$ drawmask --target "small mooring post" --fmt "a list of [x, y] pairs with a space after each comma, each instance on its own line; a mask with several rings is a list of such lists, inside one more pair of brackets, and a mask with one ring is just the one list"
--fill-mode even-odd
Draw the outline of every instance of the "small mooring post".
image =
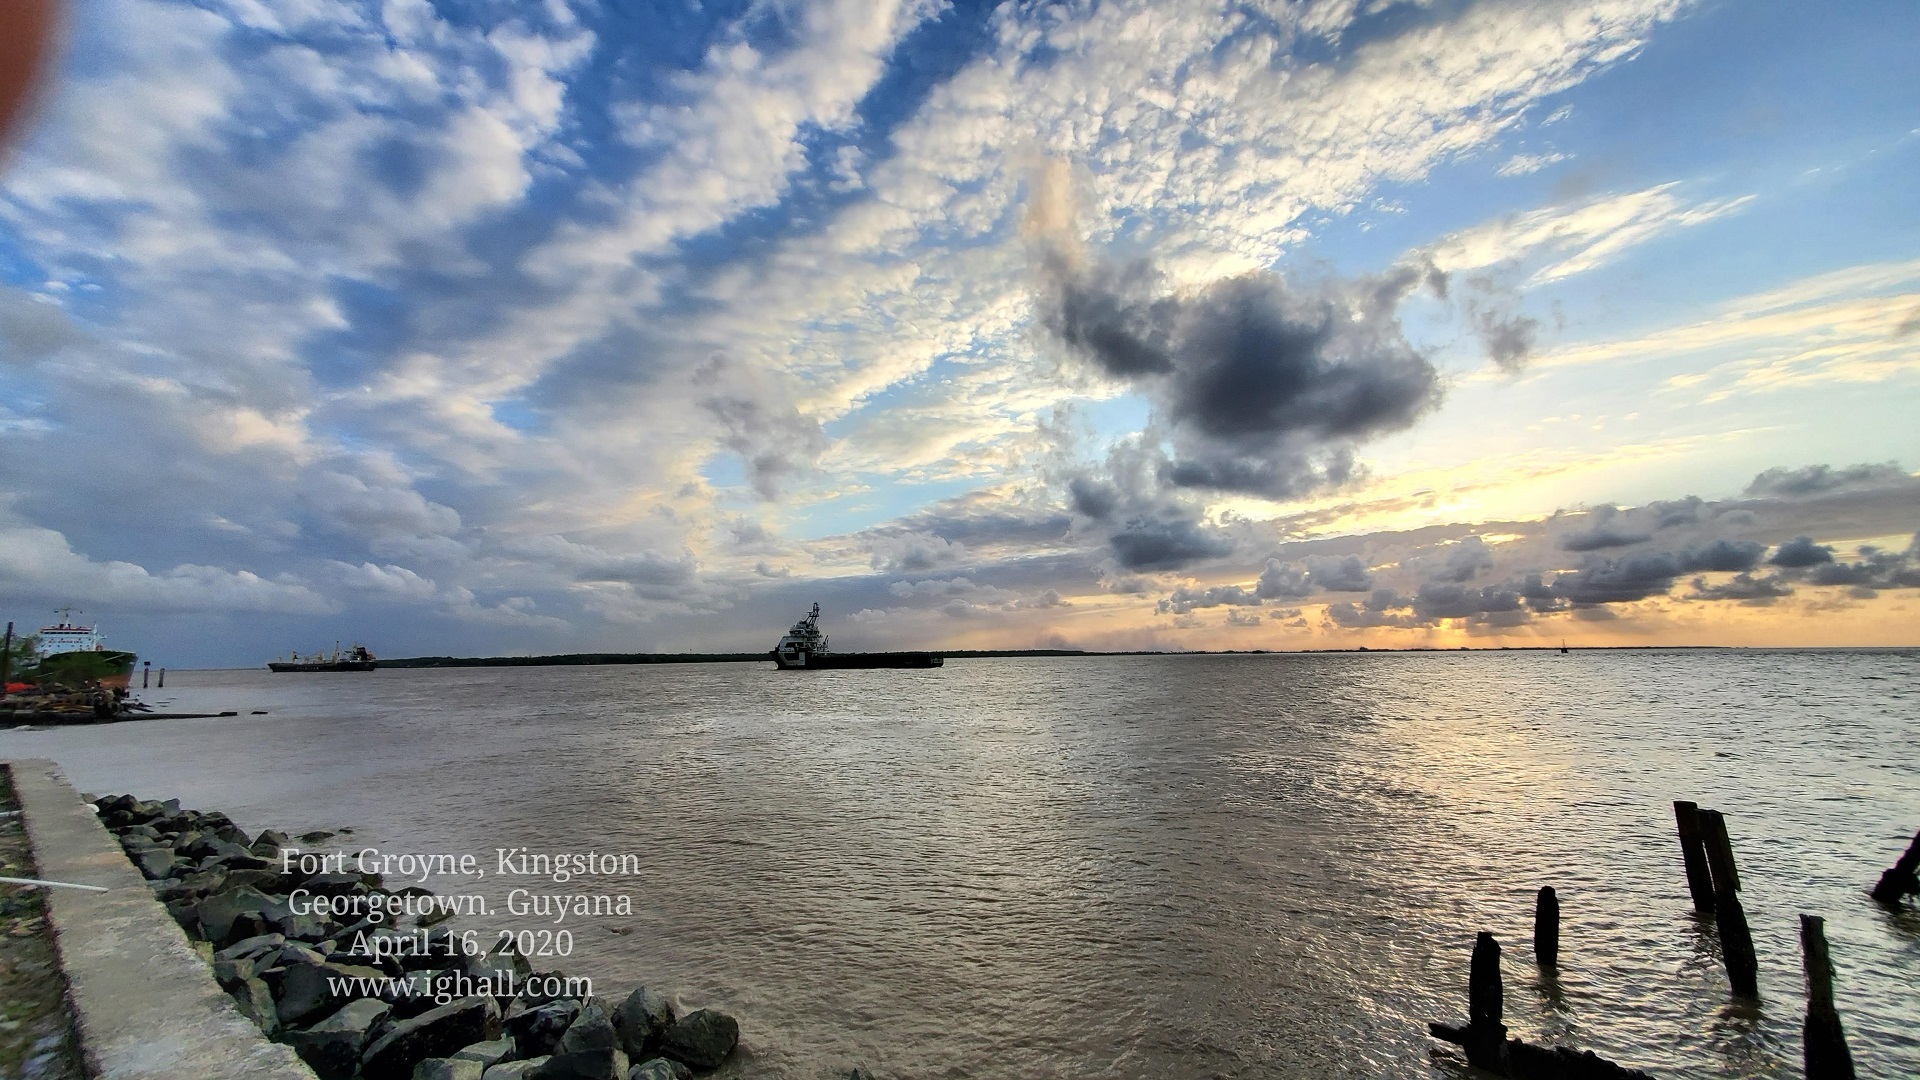
[[151, 674], [151, 661], [143, 661], [142, 684], [143, 689], [148, 688]]
[[1700, 810], [1698, 816], [1714, 888], [1715, 916], [1724, 959], [1733, 993], [1746, 997], [1758, 997], [1757, 960], [1748, 923], [1738, 897], [1739, 879], [1724, 819], [1719, 811]]
[[1920, 895], [1920, 833], [1916, 833], [1914, 840], [1893, 867], [1884, 872], [1870, 894], [1877, 902], [1890, 906], [1898, 905], [1904, 895], [1911, 894]]
[[1689, 801], [1674, 801], [1674, 810], [1687, 880], [1695, 911], [1700, 914], [1711, 915], [1715, 910], [1713, 882], [1699, 824], [1697, 803]]
[[157, 688], [164, 688], [165, 682], [166, 670], [163, 666], [158, 673]]
[[1803, 1028], [1803, 1055], [1806, 1080], [1854, 1080], [1855, 1072], [1843, 1031], [1834, 1003], [1832, 982], [1833, 972], [1822, 918], [1800, 914], [1800, 932], [1808, 995], [1807, 1010]]
[[1543, 968], [1557, 968], [1560, 908], [1555, 889], [1550, 886], [1544, 886], [1537, 893], [1534, 921], [1533, 939], [1534, 951], [1537, 965]]

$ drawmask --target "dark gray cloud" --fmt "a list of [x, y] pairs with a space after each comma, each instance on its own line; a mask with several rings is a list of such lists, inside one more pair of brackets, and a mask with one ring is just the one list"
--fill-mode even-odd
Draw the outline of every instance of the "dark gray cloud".
[[1493, 558], [1483, 539], [1477, 535], [1466, 537], [1448, 551], [1445, 564], [1433, 574], [1433, 579], [1437, 581], [1457, 583], [1473, 580], [1484, 570], [1491, 569], [1494, 564]]
[[1822, 464], [1796, 468], [1778, 467], [1759, 473], [1746, 489], [1745, 494], [1751, 498], [1794, 499], [1814, 497], [1838, 492], [1864, 490], [1898, 485], [1913, 478], [1896, 462], [1861, 464], [1839, 468]]
[[1265, 599], [1299, 599], [1312, 594], [1314, 586], [1307, 580], [1306, 571], [1296, 564], [1269, 558], [1256, 584], [1256, 594]]
[[1519, 621], [1525, 621], [1524, 598], [1519, 588], [1512, 583], [1475, 587], [1466, 584], [1442, 582], [1430, 582], [1421, 586], [1414, 597], [1413, 608], [1416, 616], [1424, 620], [1448, 618], [1472, 618], [1494, 614], [1519, 616]]
[[1810, 537], [1802, 535], [1778, 547], [1767, 561], [1769, 565], [1787, 568], [1803, 568], [1833, 562], [1833, 547], [1815, 544]]
[[1239, 586], [1227, 585], [1201, 589], [1182, 587], [1177, 589], [1168, 597], [1159, 602], [1156, 609], [1162, 613], [1185, 614], [1199, 608], [1226, 606], [1238, 607], [1259, 606], [1263, 599], [1256, 593]]
[[1536, 353], [1541, 325], [1539, 320], [1522, 314], [1518, 309], [1518, 297], [1510, 291], [1500, 290], [1490, 279], [1476, 278], [1470, 281], [1473, 289], [1464, 306], [1468, 319], [1490, 360], [1503, 371], [1513, 375], [1521, 372]]
[[1657, 530], [1698, 523], [1706, 503], [1699, 496], [1688, 496], [1684, 499], [1668, 501], [1657, 501], [1647, 504], [1646, 510], [1653, 518]]
[[1106, 520], [1120, 506], [1121, 494], [1113, 485], [1083, 476], [1077, 476], [1069, 480], [1069, 494], [1074, 509], [1085, 516], [1097, 520]]
[[1793, 588], [1778, 574], [1756, 577], [1749, 573], [1743, 572], [1722, 583], [1710, 585], [1705, 577], [1695, 577], [1692, 582], [1693, 591], [1686, 599], [1739, 601], [1753, 604], [1770, 604], [1773, 600], [1794, 594]]
[[[1173, 487], [1236, 491], [1286, 499], [1344, 483], [1356, 475], [1355, 447], [1366, 440], [1407, 427], [1440, 400], [1438, 372], [1403, 337], [1394, 308], [1421, 277], [1409, 272], [1301, 289], [1267, 273], [1222, 280], [1183, 296], [1148, 261], [1083, 263], [1050, 246], [1039, 258], [1038, 321], [1072, 352], [1106, 375], [1134, 383], [1151, 399], [1173, 450], [1157, 469], [1160, 481]], [[1097, 488], [1085, 484], [1073, 493], [1080, 511], [1098, 519], [1113, 509]]]
[[1726, 572], [1753, 570], [1766, 548], [1752, 541], [1722, 540], [1673, 552], [1646, 552], [1615, 558], [1591, 556], [1576, 570], [1555, 576], [1552, 592], [1577, 606], [1631, 602], [1670, 592], [1676, 580], [1684, 574], [1713, 571]]
[[1607, 505], [1594, 508], [1591, 512], [1592, 524], [1587, 529], [1563, 535], [1558, 543], [1562, 550], [1580, 553], [1630, 546], [1648, 541], [1653, 537], [1651, 533], [1632, 527], [1616, 507]]
[[1306, 559], [1306, 574], [1310, 583], [1325, 591], [1344, 592], [1364, 592], [1374, 588], [1374, 580], [1364, 561], [1358, 555], [1349, 555], [1344, 557], [1313, 555]]
[[748, 484], [762, 500], [778, 500], [784, 480], [810, 469], [827, 447], [827, 438], [818, 421], [801, 413], [791, 401], [780, 396], [775, 387], [749, 373], [722, 354], [715, 353], [693, 373], [692, 380], [699, 393], [694, 401], [721, 425], [720, 444], [740, 457]]
[[1137, 517], [1109, 537], [1109, 543], [1120, 565], [1127, 570], [1156, 570], [1179, 569], [1198, 561], [1228, 555], [1235, 549], [1232, 540], [1218, 531], [1194, 520], [1183, 518], [1163, 519]]
[[1920, 533], [1916, 533], [1905, 551], [1887, 551], [1871, 545], [1862, 545], [1858, 550], [1858, 560], [1853, 562], [1834, 561], [1820, 564], [1801, 572], [1808, 583], [1824, 586], [1849, 586], [1856, 589], [1873, 590], [1909, 588], [1920, 588]]

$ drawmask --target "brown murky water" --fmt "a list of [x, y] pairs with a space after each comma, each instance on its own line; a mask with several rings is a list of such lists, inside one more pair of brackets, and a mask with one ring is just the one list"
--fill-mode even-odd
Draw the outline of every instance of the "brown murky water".
[[[1797, 1077], [1802, 1000], [1796, 914], [1826, 916], [1842, 1013], [1862, 1077], [1920, 1076], [1920, 917], [1884, 913], [1863, 894], [1920, 825], [1920, 652], [1731, 652], [1110, 658], [954, 661], [940, 670], [785, 674], [757, 665], [383, 671], [368, 675], [177, 674], [152, 700], [242, 710], [242, 717], [0, 734], [0, 754], [53, 756], [79, 784], [225, 810], [249, 829], [355, 825], [355, 844], [492, 857], [497, 847], [634, 854], [640, 874], [536, 889], [631, 894], [635, 915], [571, 921], [576, 950], [557, 965], [619, 993], [641, 980], [740, 1016], [747, 1050], [730, 1074], [814, 1079], [860, 1064], [885, 1077], [1231, 1077], [1460, 1075], [1426, 1021], [1461, 1018], [1473, 932], [1490, 929], [1506, 944], [1507, 1022], [1519, 1037], [1572, 1044], [1667, 1077]], [[1761, 961], [1762, 1001], [1732, 1004], [1713, 942], [1691, 915], [1670, 816], [1676, 797], [1726, 812]], [[1554, 884], [1564, 910], [1559, 978], [1541, 979], [1527, 945], [1535, 889]], [[516, 881], [493, 876], [455, 888], [487, 895], [497, 914], [472, 925], [534, 930], [550, 923], [498, 914]]]

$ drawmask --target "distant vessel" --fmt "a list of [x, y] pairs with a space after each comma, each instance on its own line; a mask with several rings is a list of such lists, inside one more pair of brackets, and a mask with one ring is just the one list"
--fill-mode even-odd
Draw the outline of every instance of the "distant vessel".
[[74, 622], [75, 609], [65, 608], [55, 612], [61, 618], [57, 624], [40, 628], [38, 639], [38, 680], [44, 682], [98, 682], [101, 686], [114, 689], [127, 689], [136, 656], [131, 652], [107, 649], [97, 627]]
[[297, 653], [291, 653], [286, 660], [269, 662], [268, 667], [272, 672], [314, 672], [373, 671], [377, 666], [377, 659], [366, 647], [357, 644], [343, 654], [337, 643], [330, 654], [315, 654], [304, 657]]
[[770, 654], [780, 670], [804, 670], [878, 668], [922, 668], [943, 666], [944, 658], [936, 654], [921, 652], [837, 653], [830, 651], [828, 638], [818, 630], [820, 607], [815, 602], [809, 614], [793, 626]]

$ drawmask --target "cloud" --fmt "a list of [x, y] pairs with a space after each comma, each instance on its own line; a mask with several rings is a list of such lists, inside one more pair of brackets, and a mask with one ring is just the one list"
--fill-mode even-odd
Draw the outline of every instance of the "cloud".
[[1911, 475], [1895, 461], [1877, 464], [1861, 464], [1840, 468], [1822, 464], [1796, 468], [1778, 467], [1759, 473], [1745, 489], [1746, 496], [1756, 498], [1800, 499], [1850, 491], [1869, 490], [1910, 481]]
[[1636, 601], [1670, 592], [1676, 579], [1684, 574], [1705, 571], [1737, 572], [1754, 569], [1766, 547], [1751, 541], [1720, 540], [1698, 547], [1691, 547], [1675, 552], [1650, 552], [1612, 558], [1590, 555], [1574, 572], [1557, 575], [1552, 584], [1553, 593], [1577, 605], [1621, 603]]
[[[1344, 483], [1356, 474], [1355, 450], [1362, 442], [1409, 426], [1440, 401], [1441, 387], [1435, 367], [1406, 342], [1394, 310], [1418, 278], [1406, 274], [1302, 287], [1273, 274], [1244, 275], [1183, 291], [1147, 260], [1112, 261], [1082, 254], [1076, 238], [1050, 221], [1060, 197], [1046, 189], [1065, 182], [1059, 169], [1044, 171], [1029, 219], [1037, 218], [1036, 303], [1038, 321], [1059, 343], [1102, 375], [1127, 382], [1148, 396], [1167, 427], [1172, 454], [1159, 471], [1171, 487], [1242, 492], [1285, 500]], [[1082, 507], [1100, 508], [1099, 490], [1088, 486], [1075, 495]]]
[[298, 581], [266, 579], [251, 571], [184, 563], [158, 574], [134, 563], [116, 560], [97, 561], [73, 549], [64, 536], [53, 530], [21, 525], [0, 525], [0, 581], [14, 597], [31, 596], [47, 602], [140, 612], [177, 613], [221, 612], [320, 615], [340, 610], [336, 603]]
[[1157, 606], [1158, 612], [1185, 615], [1196, 609], [1223, 606], [1259, 606], [1263, 599], [1257, 592], [1248, 590], [1240, 586], [1229, 585], [1202, 589], [1178, 588], [1168, 597], [1160, 601]]
[[1779, 546], [1767, 560], [1768, 565], [1798, 569], [1833, 562], [1833, 547], [1814, 544], [1810, 537], [1800, 536]]
[[1679, 183], [1668, 183], [1634, 192], [1610, 195], [1513, 214], [1451, 234], [1424, 250], [1426, 255], [1442, 272], [1455, 273], [1511, 264], [1536, 267], [1527, 284], [1545, 284], [1598, 268], [1630, 249], [1675, 229], [1701, 224], [1737, 212], [1752, 201], [1753, 196], [1689, 201], [1682, 197]]
[[1364, 592], [1373, 589], [1373, 578], [1362, 559], [1354, 555], [1341, 557], [1313, 555], [1306, 558], [1306, 573], [1308, 581], [1321, 590], [1336, 592]]
[[1187, 519], [1136, 518], [1127, 522], [1124, 527], [1110, 535], [1109, 544], [1121, 567], [1131, 571], [1180, 569], [1199, 561], [1227, 556], [1235, 549], [1232, 540], [1202, 523]]
[[1793, 595], [1793, 587], [1777, 574], [1757, 578], [1745, 571], [1720, 584], [1709, 584], [1705, 577], [1695, 577], [1692, 583], [1693, 591], [1686, 599], [1709, 600], [1728, 600], [1760, 605], [1770, 604], [1776, 599]]
[[[1614, 506], [1599, 506], [1589, 513], [1593, 524], [1585, 530], [1564, 534], [1559, 541], [1559, 546], [1566, 551], [1580, 553], [1635, 545], [1650, 540], [1653, 534], [1628, 527]], [[1661, 517], [1664, 522], [1674, 514], [1683, 512], [1685, 508], [1673, 511], [1661, 511]], [[1674, 516], [1671, 523], [1677, 524], [1688, 519]]]

